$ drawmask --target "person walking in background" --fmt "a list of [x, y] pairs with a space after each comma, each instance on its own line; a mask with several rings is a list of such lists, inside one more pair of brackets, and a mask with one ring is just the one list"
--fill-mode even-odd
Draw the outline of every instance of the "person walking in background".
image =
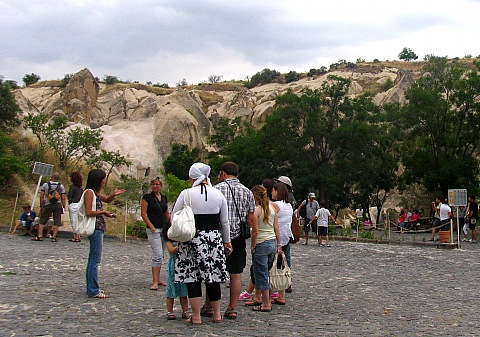
[[328, 209], [326, 209], [326, 203], [323, 199], [320, 202], [320, 208], [315, 215], [311, 221], [317, 220], [317, 230], [318, 246], [325, 246], [322, 242], [323, 236], [325, 236], [327, 247], [330, 247], [329, 241], [328, 230], [328, 220], [335, 222], [335, 220]]
[[437, 230], [438, 232], [440, 225], [440, 214], [439, 212], [442, 205], [441, 198], [437, 197], [434, 203], [433, 201], [431, 205], [433, 212], [434, 210], [434, 216], [432, 232], [431, 236], [429, 240], [430, 241], [434, 241], [435, 239], [435, 234]]
[[314, 234], [317, 232], [317, 221], [311, 221], [320, 207], [319, 203], [315, 199], [315, 193], [309, 193], [308, 200], [303, 201], [298, 208], [298, 213], [304, 206], [305, 208], [304, 230], [305, 236], [305, 241], [304, 245], [308, 245], [310, 228]]
[[166, 269], [166, 298], [167, 320], [175, 320], [176, 316], [174, 313], [174, 299], [178, 297], [179, 299], [182, 310], [182, 319], [189, 319], [190, 315], [187, 313], [188, 309], [188, 293], [187, 286], [183, 283], [175, 283], [175, 260], [177, 255], [178, 243], [169, 239], [167, 234], [168, 230], [171, 226], [171, 222], [167, 221], [162, 229], [162, 236], [165, 243], [165, 246], [169, 253], [169, 260]]
[[81, 242], [80, 234], [75, 232], [76, 226], [76, 216], [78, 208], [78, 204], [81, 198], [83, 191], [82, 184], [83, 186], [83, 179], [80, 173], [76, 171], [70, 173], [70, 178], [72, 184], [69, 189], [67, 196], [69, 213], [70, 224], [73, 230], [73, 238], [68, 241], [75, 242]]
[[[89, 254], [86, 271], [86, 288], [88, 297], [102, 299], [110, 297], [104, 291], [100, 289], [98, 282], [98, 268], [100, 264], [102, 254], [104, 233], [106, 230], [106, 224], [105, 217], [112, 217], [115, 215], [107, 210], [103, 210], [103, 202], [112, 202], [116, 196], [123, 194], [126, 190], [117, 188], [108, 197], [101, 193], [106, 181], [106, 172], [100, 169], [93, 169], [88, 174], [84, 195], [85, 209], [86, 216], [96, 218], [95, 229], [93, 234], [88, 237], [90, 242]], [[95, 209], [92, 209], [92, 202], [96, 200]]]
[[[279, 207], [279, 211], [277, 215], [278, 219], [280, 235], [280, 243], [282, 246], [282, 250], [285, 254], [288, 266], [291, 267], [290, 246], [290, 240], [293, 236], [291, 229], [291, 225], [293, 213], [293, 208], [289, 201], [288, 190], [284, 183], [278, 183], [273, 186], [272, 193], [272, 197], [275, 202], [275, 204]], [[273, 300], [273, 304], [285, 305], [286, 302], [285, 295], [286, 290], [279, 291], [279, 295], [278, 299]]]
[[161, 234], [162, 230], [166, 223], [170, 221], [171, 216], [168, 207], [168, 201], [166, 195], [161, 194], [162, 183], [159, 177], [157, 177], [151, 181], [151, 193], [145, 194], [141, 201], [141, 214], [142, 218], [146, 224], [146, 231], [149, 243], [152, 249], [152, 256], [151, 265], [153, 282], [149, 290], [157, 290], [159, 285], [163, 287], [167, 284], [160, 281], [160, 274], [164, 253], [165, 242]]
[[468, 241], [468, 224], [466, 220], [468, 218], [467, 213], [468, 208], [464, 206], [459, 206], [457, 209], [457, 215], [459, 222], [459, 227], [462, 231], [465, 237], [461, 240], [465, 242]]
[[472, 243], [477, 243], [476, 229], [476, 225], [478, 220], [478, 205], [475, 200], [476, 198], [473, 194], [468, 197], [469, 204], [468, 208], [469, 228], [471, 232], [471, 239], [468, 241]]
[[188, 295], [192, 312], [189, 322], [193, 324], [201, 324], [202, 281], [205, 283], [206, 290], [213, 313], [213, 322], [218, 323], [222, 318], [220, 311], [221, 289], [219, 284], [228, 281], [225, 252], [231, 250], [230, 229], [228, 219], [228, 208], [226, 199], [221, 192], [211, 186], [209, 177], [211, 167], [202, 163], [195, 163], [190, 167], [189, 174], [192, 187], [182, 191], [178, 197], [173, 210], [173, 214], [182, 209], [186, 201], [190, 203], [195, 217], [196, 234], [190, 241], [178, 243], [177, 257], [175, 261], [175, 282], [185, 283], [187, 285]]
[[50, 181], [43, 184], [40, 195], [40, 218], [38, 224], [38, 235], [31, 240], [36, 241], [43, 241], [43, 229], [51, 215], [53, 215], [53, 235], [51, 239], [52, 242], [57, 242], [57, 234], [59, 226], [61, 226], [61, 216], [64, 212], [66, 203], [65, 190], [64, 186], [59, 181], [60, 176], [58, 172], [53, 173]]

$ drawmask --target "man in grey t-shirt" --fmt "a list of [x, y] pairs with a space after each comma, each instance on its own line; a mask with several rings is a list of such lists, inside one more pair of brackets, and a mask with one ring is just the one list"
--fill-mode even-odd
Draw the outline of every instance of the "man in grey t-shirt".
[[66, 203], [65, 188], [59, 181], [60, 176], [58, 172], [52, 174], [51, 181], [43, 184], [40, 195], [40, 209], [41, 213], [39, 222], [38, 223], [38, 235], [31, 240], [36, 241], [43, 241], [43, 229], [49, 218], [53, 215], [54, 224], [53, 229], [53, 235], [51, 241], [53, 242], [57, 242], [56, 236], [60, 225], [61, 227], [61, 215], [63, 214]]
[[[309, 236], [310, 228], [310, 222], [313, 218], [320, 207], [319, 203], [315, 199], [315, 194], [310, 192], [308, 200], [304, 200], [301, 204], [298, 209], [298, 213], [300, 213], [300, 209], [305, 206], [306, 215], [304, 221], [304, 225], [305, 241], [304, 245], [308, 245]], [[316, 235], [317, 229], [317, 221], [313, 221], [311, 226], [313, 231]]]

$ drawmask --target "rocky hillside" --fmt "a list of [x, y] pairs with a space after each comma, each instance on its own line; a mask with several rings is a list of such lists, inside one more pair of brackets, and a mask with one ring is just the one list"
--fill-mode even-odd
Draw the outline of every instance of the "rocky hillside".
[[[221, 117], [234, 118], [239, 117], [250, 122], [256, 128], [261, 127], [267, 117], [274, 110], [276, 97], [290, 89], [298, 93], [304, 88], [318, 89], [330, 74], [352, 79], [349, 94], [355, 96], [367, 91], [376, 93], [374, 100], [379, 104], [405, 101], [404, 92], [419, 75], [420, 63], [406, 63], [397, 62], [359, 65], [353, 69], [340, 69], [315, 77], [302, 76], [300, 80], [286, 84], [272, 83], [248, 89], [241, 85], [224, 83], [214, 84], [204, 83], [194, 86], [172, 89], [156, 88], [139, 84], [120, 84], [108, 85], [96, 82], [94, 75], [88, 69], [84, 69], [75, 74], [65, 87], [52, 85], [52, 82], [41, 82], [36, 85], [16, 90], [15, 95], [17, 102], [24, 113], [42, 113], [50, 116], [65, 115], [72, 125], [85, 125], [103, 130], [102, 148], [111, 151], [119, 151], [133, 163], [128, 172], [139, 177], [156, 174], [163, 161], [170, 153], [171, 144], [175, 142], [204, 150], [208, 146], [206, 141], [216, 121]], [[395, 84], [389, 90], [383, 91], [384, 83], [391, 81]]]

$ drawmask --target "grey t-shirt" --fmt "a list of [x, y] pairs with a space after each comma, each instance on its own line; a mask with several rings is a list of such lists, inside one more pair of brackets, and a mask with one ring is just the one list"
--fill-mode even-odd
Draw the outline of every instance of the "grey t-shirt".
[[315, 200], [312, 202], [309, 201], [311, 200], [304, 200], [302, 203], [303, 206], [301, 207], [306, 207], [306, 219], [312, 219], [315, 215], [318, 209], [320, 209], [319, 203]]
[[[48, 195], [49, 189], [48, 183], [44, 183], [41, 190], [45, 193], [44, 194], [45, 205], [52, 204], [52, 202], [48, 199]], [[59, 182], [50, 181], [52, 191], [56, 189], [58, 185], [60, 185], [59, 190], [60, 194], [65, 194], [65, 189], [63, 185]], [[58, 200], [58, 202], [61, 202], [61, 200]]]

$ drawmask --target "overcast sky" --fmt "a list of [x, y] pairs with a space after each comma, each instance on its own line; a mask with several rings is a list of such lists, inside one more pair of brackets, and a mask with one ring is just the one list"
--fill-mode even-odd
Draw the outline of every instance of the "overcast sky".
[[0, 0], [0, 74], [21, 84], [24, 74], [36, 73], [44, 80], [61, 78], [87, 67], [97, 78], [112, 75], [124, 80], [167, 83], [173, 86], [184, 78], [192, 85], [207, 80], [209, 75], [221, 75], [223, 80], [242, 79], [266, 68], [286, 72], [290, 71], [305, 72], [312, 68], [326, 67], [341, 59], [354, 62], [359, 58], [367, 60], [396, 60], [403, 47], [411, 48], [422, 60], [425, 54], [434, 54], [438, 56], [463, 57], [468, 54], [480, 55], [480, 0], [363, 0], [310, 1], [300, 0], [188, 0]]

